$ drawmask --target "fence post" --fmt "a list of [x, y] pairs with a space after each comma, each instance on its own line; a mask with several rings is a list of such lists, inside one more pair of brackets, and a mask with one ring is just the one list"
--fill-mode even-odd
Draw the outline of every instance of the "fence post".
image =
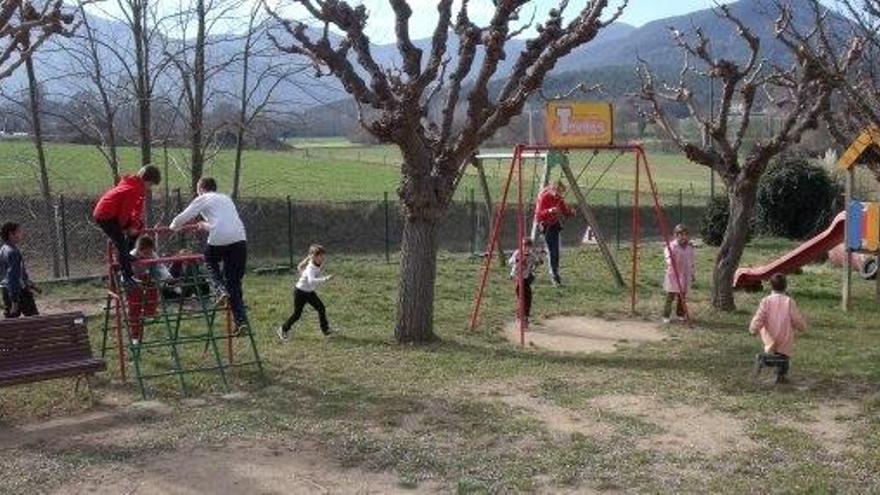
[[471, 248], [471, 254], [476, 253], [478, 248], [478, 232], [477, 217], [476, 219], [477, 212], [475, 198], [475, 192], [474, 188], [470, 188], [469, 193], [469, 206], [470, 212], [472, 237]]
[[386, 190], [383, 195], [384, 197], [384, 221], [385, 227], [384, 232], [385, 234], [384, 239], [384, 243], [386, 263], [390, 263], [390, 216], [389, 195]]
[[621, 217], [620, 210], [621, 206], [620, 199], [620, 191], [616, 191], [615, 198], [615, 230], [616, 248], [619, 252], [621, 241]]
[[60, 236], [62, 251], [62, 256], [64, 267], [64, 273], [66, 278], [70, 278], [69, 261], [69, 252], [67, 235], [66, 214], [66, 208], [64, 196], [60, 194], [59, 199], [59, 204], [61, 224], [61, 236]]
[[288, 251], [290, 268], [293, 269], [294, 265], [293, 238], [293, 209], [290, 195], [288, 195], [286, 199], [287, 199], [287, 208], [288, 230]]
[[680, 188], [678, 192], [678, 222], [679, 224], [683, 223], [683, 190]]

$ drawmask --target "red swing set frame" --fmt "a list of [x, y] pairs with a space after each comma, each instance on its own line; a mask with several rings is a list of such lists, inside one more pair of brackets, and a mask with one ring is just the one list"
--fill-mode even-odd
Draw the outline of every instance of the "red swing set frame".
[[[517, 186], [517, 241], [519, 253], [524, 252], [525, 232], [525, 206], [523, 200], [523, 188], [522, 159], [524, 154], [555, 151], [565, 153], [573, 150], [602, 151], [617, 151], [621, 153], [633, 153], [635, 157], [635, 175], [634, 202], [632, 212], [632, 269], [630, 285], [630, 312], [634, 315], [637, 300], [639, 257], [640, 227], [639, 197], [641, 192], [640, 180], [641, 170], [643, 165], [653, 200], [653, 207], [667, 251], [672, 254], [669, 225], [663, 212], [659, 194], [644, 147], [639, 143], [621, 145], [583, 145], [555, 146], [543, 144], [535, 145], [519, 144], [515, 146], [508, 172], [502, 191], [502, 196], [496, 211], [479, 278], [477, 289], [474, 297], [470, 323], [471, 330], [475, 330], [478, 324], [481, 307], [488, 281], [490, 268], [499, 239], [512, 181], [516, 176]], [[528, 329], [528, 323], [525, 318], [525, 296], [523, 284], [523, 275], [525, 267], [525, 257], [519, 256], [517, 263], [517, 291], [518, 295], [517, 316], [519, 322], [520, 344], [525, 346], [525, 334]], [[691, 320], [687, 305], [687, 293], [682, 289], [677, 260], [672, 256], [672, 267], [686, 319]], [[597, 236], [598, 242], [602, 243], [601, 236]], [[597, 232], [597, 225], [590, 225]], [[573, 188], [579, 187], [575, 184], [571, 184]]]

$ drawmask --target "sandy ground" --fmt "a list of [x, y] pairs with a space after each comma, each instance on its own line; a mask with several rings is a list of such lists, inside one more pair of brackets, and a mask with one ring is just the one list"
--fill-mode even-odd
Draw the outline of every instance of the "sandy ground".
[[[580, 353], [613, 353], [622, 346], [637, 345], [648, 342], [662, 341], [666, 336], [660, 329], [659, 324], [634, 320], [608, 320], [599, 318], [579, 317], [557, 317], [533, 322], [525, 335], [526, 345], [537, 348], [561, 352]], [[519, 326], [514, 322], [510, 322], [504, 329], [505, 334], [510, 341], [520, 344]]]

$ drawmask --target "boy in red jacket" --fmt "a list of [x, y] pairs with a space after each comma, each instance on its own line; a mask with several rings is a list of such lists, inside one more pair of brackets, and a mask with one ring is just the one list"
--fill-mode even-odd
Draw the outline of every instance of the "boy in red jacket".
[[549, 256], [549, 267], [553, 283], [557, 286], [561, 285], [561, 278], [559, 274], [560, 240], [563, 217], [572, 217], [574, 213], [564, 200], [566, 189], [562, 181], [558, 181], [554, 184], [548, 185], [539, 193], [536, 206], [535, 217], [543, 233]]
[[101, 196], [93, 212], [93, 217], [96, 223], [112, 242], [117, 250], [117, 258], [122, 271], [124, 288], [132, 288], [136, 284], [132, 272], [130, 251], [138, 235], [144, 227], [143, 222], [145, 197], [147, 192], [151, 187], [159, 184], [161, 180], [161, 174], [158, 168], [150, 164], [141, 168], [136, 176], [124, 176], [118, 184]]

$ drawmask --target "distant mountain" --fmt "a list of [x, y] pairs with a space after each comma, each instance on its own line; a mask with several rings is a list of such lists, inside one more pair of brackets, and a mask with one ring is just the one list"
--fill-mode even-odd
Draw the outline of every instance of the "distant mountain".
[[[671, 39], [669, 28], [674, 28], [686, 33], [692, 33], [695, 26], [701, 26], [711, 41], [711, 50], [717, 56], [743, 58], [746, 54], [746, 47], [731, 24], [709, 9], [685, 15], [658, 20], [637, 28], [623, 23], [615, 23], [602, 30], [596, 39], [560, 60], [544, 84], [548, 92], [563, 91], [575, 81], [601, 82], [613, 97], [633, 90], [637, 86], [632, 71], [638, 57], [648, 60], [661, 74], [671, 74], [681, 63], [682, 55]], [[320, 113], [320, 107], [328, 102], [349, 101], [349, 97], [331, 76], [315, 81], [312, 70], [306, 70], [294, 77], [278, 94], [278, 98], [286, 103], [290, 110], [316, 109], [312, 114]], [[773, 0], [742, 0], [730, 4], [731, 11], [762, 39], [762, 56], [772, 62], [782, 64], [789, 62], [789, 52], [773, 36], [773, 22], [778, 14]], [[41, 51], [37, 57], [38, 73], [49, 93], [74, 94], [78, 87], [87, 86], [85, 75], [65, 78], [61, 77], [72, 72], [70, 59], [62, 48], [72, 41], [58, 38], [54, 49]], [[92, 25], [107, 38], [123, 43], [130, 37], [124, 24], [98, 17], [90, 17]], [[233, 64], [226, 73], [219, 75], [214, 81], [216, 95], [233, 95], [237, 93], [240, 67]], [[525, 44], [523, 39], [513, 39], [505, 46], [506, 56], [496, 73], [498, 83], [506, 78]], [[243, 40], [238, 39], [216, 41], [209, 49], [209, 57], [219, 61], [241, 52]], [[378, 62], [389, 66], [400, 66], [400, 56], [395, 44], [380, 44], [371, 48]], [[791, 0], [794, 11], [794, 24], [806, 32], [814, 20], [807, 1]], [[19, 72], [2, 82], [3, 91], [9, 92], [25, 85], [23, 70]], [[124, 75], [122, 65], [110, 52], [101, 55], [106, 61], [108, 74]], [[454, 59], [458, 49], [458, 37], [450, 36], [447, 54]], [[413, 41], [427, 54], [430, 49], [430, 38]], [[175, 88], [174, 72], [161, 82], [167, 88]], [[839, 18], [831, 20], [842, 30], [846, 28], [847, 20]], [[336, 112], [341, 107], [335, 103], [326, 110]], [[261, 42], [268, 50], [270, 41], [264, 38]], [[477, 64], [481, 63], [483, 54], [481, 50], [477, 57]], [[277, 55], [292, 60], [291, 55]]]

